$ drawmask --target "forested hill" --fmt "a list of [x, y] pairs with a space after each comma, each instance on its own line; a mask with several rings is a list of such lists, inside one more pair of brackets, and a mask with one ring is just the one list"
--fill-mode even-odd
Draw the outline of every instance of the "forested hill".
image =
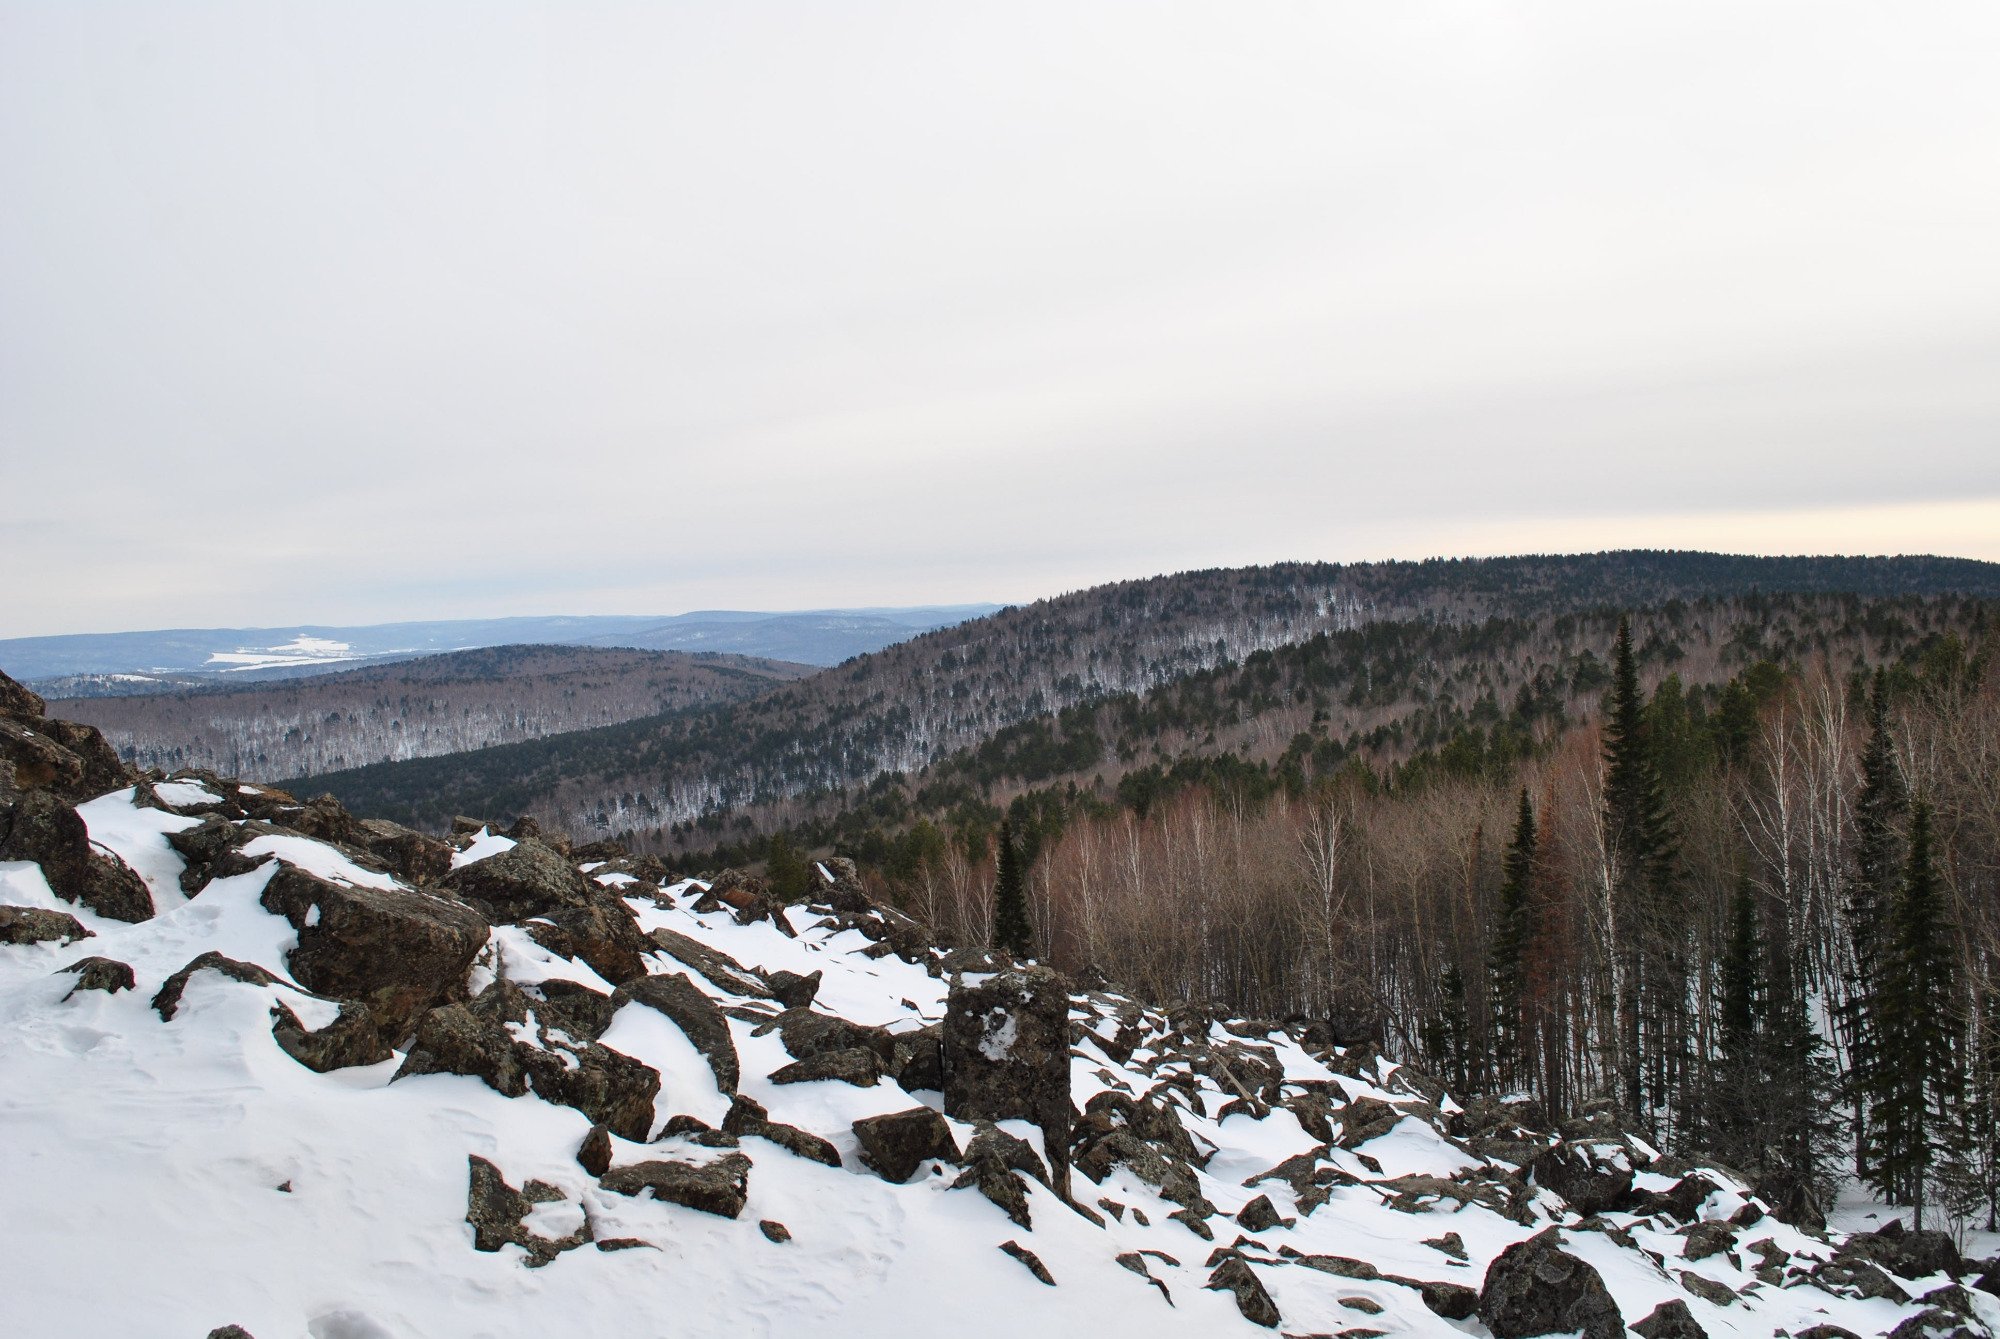
[[756, 695], [815, 672], [811, 666], [734, 655], [554, 646], [507, 646], [469, 650], [278, 682], [225, 683], [160, 694], [58, 700], [63, 717], [98, 726], [126, 760], [142, 767], [201, 767], [236, 775], [292, 774], [463, 752]]
[[[1921, 638], [1936, 620], [1976, 617], [1962, 607], [1946, 615], [1922, 602], [1933, 597], [2000, 597], [2000, 565], [1945, 558], [1775, 558], [1630, 550], [1609, 554], [1351, 565], [1283, 564], [1127, 581], [1052, 598], [925, 635], [749, 700], [490, 749], [443, 763], [416, 760], [311, 777], [297, 785], [330, 790], [356, 809], [439, 827], [453, 812], [530, 813], [581, 834], [629, 834], [666, 849], [695, 849], [850, 807], [863, 793], [970, 780], [980, 795], [1064, 776], [1115, 782], [1132, 769], [1229, 752], [1275, 761], [1308, 733], [1307, 751], [1325, 764], [1362, 746], [1402, 753], [1449, 742], [1461, 726], [1509, 730], [1565, 720], [1573, 699], [1598, 693], [1612, 610], [1658, 610], [1665, 630], [1645, 654], [1699, 682], [1719, 682], [1766, 653], [1767, 638], [1854, 649], [1884, 637]], [[1452, 684], [1434, 682], [1450, 663]]]

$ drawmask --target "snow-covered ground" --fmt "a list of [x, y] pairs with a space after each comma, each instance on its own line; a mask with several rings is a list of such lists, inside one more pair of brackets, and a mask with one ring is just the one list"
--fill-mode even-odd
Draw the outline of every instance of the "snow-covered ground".
[[[1060, 1336], [1151, 1338], [1259, 1333], [1228, 1292], [1207, 1289], [1213, 1252], [1236, 1245], [1281, 1312], [1285, 1334], [1488, 1334], [1478, 1319], [1444, 1320], [1407, 1281], [1343, 1277], [1294, 1262], [1297, 1256], [1365, 1260], [1384, 1276], [1478, 1287], [1505, 1247], [1573, 1214], [1551, 1191], [1534, 1192], [1521, 1221], [1478, 1202], [1397, 1203], [1399, 1190], [1494, 1170], [1456, 1139], [1395, 1066], [1312, 1053], [1281, 1029], [1248, 1038], [1282, 1067], [1284, 1091], [1386, 1102], [1409, 1114], [1354, 1148], [1326, 1147], [1288, 1107], [1245, 1104], [1180, 1052], [1244, 1040], [1216, 1022], [1205, 1037], [1177, 1039], [1163, 1016], [1102, 995], [1077, 996], [1071, 1093], [1079, 1110], [1102, 1091], [1168, 1094], [1206, 1163], [1195, 1172], [1200, 1195], [1228, 1216], [1265, 1194], [1285, 1223], [1251, 1232], [1215, 1216], [1210, 1241], [1168, 1215], [1181, 1206], [1122, 1164], [1097, 1185], [1076, 1174], [1074, 1196], [1101, 1224], [1030, 1183], [1031, 1232], [940, 1163], [892, 1185], [861, 1162], [853, 1121], [943, 1101], [936, 1091], [828, 1080], [779, 1084], [768, 1076], [793, 1061], [778, 1033], [757, 1026], [770, 1001], [731, 994], [660, 950], [649, 968], [682, 973], [723, 1006], [742, 1070], [741, 1091], [778, 1121], [831, 1140], [843, 1165], [831, 1168], [749, 1135], [748, 1205], [736, 1219], [607, 1191], [576, 1160], [592, 1122], [578, 1111], [450, 1073], [392, 1079], [402, 1059], [315, 1074], [273, 1040], [274, 1004], [322, 1027], [338, 1010], [289, 983], [294, 929], [258, 901], [281, 861], [354, 888], [395, 882], [308, 838], [260, 835], [245, 851], [277, 859], [183, 896], [180, 858], [164, 836], [197, 820], [135, 805], [129, 789], [82, 806], [93, 840], [130, 863], [154, 893], [160, 915], [129, 926], [57, 899], [34, 864], [0, 864], [0, 903], [73, 913], [93, 938], [0, 949], [0, 1334], [197, 1336], [234, 1322], [259, 1339], [502, 1336]], [[1689, 1236], [1664, 1219], [1608, 1212], [1597, 1230], [1567, 1230], [1568, 1248], [1598, 1269], [1628, 1324], [1678, 1298], [1709, 1335], [1761, 1339], [1826, 1324], [1882, 1335], [1920, 1307], [1759, 1281], [1748, 1249], [1684, 1260]], [[943, 1018], [950, 982], [933, 966], [879, 953], [875, 940], [817, 909], [780, 908], [790, 930], [696, 907], [700, 886], [661, 888], [591, 866], [646, 928], [682, 934], [760, 972], [823, 973], [815, 1010], [903, 1034]], [[626, 1003], [600, 1041], [660, 1073], [653, 1129], [680, 1114], [717, 1127], [731, 1106], [703, 1055], [664, 1013]], [[553, 1239], [588, 1223], [596, 1240], [636, 1239], [636, 1249], [574, 1249], [535, 1269], [519, 1248], [477, 1252], [467, 1216], [468, 1155], [490, 1160], [513, 1187], [537, 1178], [564, 1196], [536, 1206], [529, 1227]], [[590, 966], [555, 955], [518, 926], [498, 926], [473, 972], [474, 989], [502, 975], [531, 990], [556, 977], [612, 991]], [[269, 986], [196, 973], [170, 1022], [149, 1003], [168, 976], [212, 949], [273, 973]], [[1833, 1253], [1829, 1243], [1767, 1218], [1740, 1230], [1743, 1246], [1768, 1240], [1803, 1268]], [[93, 955], [131, 965], [135, 990], [83, 990], [64, 968]], [[1301, 1154], [1328, 1168], [1324, 1204], [1300, 1205], [1300, 1186], [1263, 1174]], [[646, 1144], [613, 1138], [613, 1164], [715, 1155], [680, 1138]], [[1708, 1222], [1744, 1215], [1744, 1188], [1715, 1173], [1720, 1188], [1698, 1209]], [[481, 833], [458, 854], [461, 867], [511, 850], [510, 839]], [[1051, 1288], [999, 1247], [1012, 1241], [1034, 1252], [1055, 1279]], [[1690, 1291], [1684, 1270], [1729, 1291], [1726, 1306]], [[1669, 1190], [1678, 1178], [1640, 1171], [1638, 1190]], [[2000, 1300], [1978, 1296], [1979, 1320], [2000, 1327]], [[1127, 1055], [1111, 1039], [1122, 1018], [1139, 1040]], [[201, 804], [200, 787], [181, 784], [170, 803]], [[772, 1241], [762, 1223], [783, 1223], [791, 1240]], [[1456, 1233], [1463, 1258], [1434, 1243]], [[950, 1122], [962, 1148], [974, 1127]], [[1004, 1126], [1038, 1144], [1034, 1126]]]

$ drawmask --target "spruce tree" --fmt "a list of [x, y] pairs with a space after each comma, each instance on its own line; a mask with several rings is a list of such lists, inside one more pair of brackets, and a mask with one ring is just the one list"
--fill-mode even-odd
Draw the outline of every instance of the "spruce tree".
[[1838, 1076], [1825, 1043], [1813, 1024], [1804, 976], [1797, 964], [1786, 960], [1774, 935], [1763, 973], [1768, 991], [1762, 1045], [1764, 1080], [1760, 1113], [1764, 1121], [1762, 1160], [1757, 1187], [1784, 1220], [1809, 1229], [1822, 1228], [1833, 1200], [1843, 1127], [1836, 1106]]
[[1730, 930], [1719, 975], [1718, 1059], [1710, 1082], [1705, 1123], [1712, 1146], [1725, 1161], [1749, 1171], [1762, 1162], [1762, 1150], [1755, 1141], [1763, 1105], [1765, 1073], [1760, 1026], [1765, 1006], [1764, 967], [1752, 887], [1748, 879], [1740, 877], [1731, 903]]
[[786, 835], [779, 833], [770, 839], [765, 862], [765, 881], [770, 892], [781, 901], [791, 901], [807, 895], [812, 889], [812, 872], [809, 859], [794, 847]]
[[1033, 939], [1027, 904], [1024, 865], [1010, 822], [1003, 819], [999, 831], [996, 879], [994, 897], [994, 946], [1018, 958], [1029, 958], [1033, 951]]
[[1890, 946], [1884, 939], [1886, 917], [1895, 898], [1901, 871], [1900, 837], [1897, 830], [1908, 804], [1896, 763], [1888, 726], [1886, 673], [1878, 667], [1872, 682], [1869, 713], [1869, 737], [1861, 759], [1862, 784], [1855, 803], [1854, 866], [1849, 878], [1845, 901], [1849, 941], [1848, 994], [1840, 1018], [1848, 1036], [1849, 1064], [1846, 1092], [1855, 1117], [1855, 1174], [1866, 1177], [1870, 1095], [1878, 1085], [1874, 1072], [1882, 1024], [1877, 1008], [1880, 978]]
[[1672, 1101], [1686, 1067], [1685, 919], [1672, 904], [1679, 855], [1646, 725], [1628, 618], [1621, 618], [1615, 642], [1613, 676], [1606, 721], [1605, 821], [1613, 866], [1614, 920], [1620, 981], [1618, 1062], [1626, 1104], [1634, 1117], [1650, 1127], [1654, 1111]]
[[1499, 895], [1489, 971], [1493, 1006], [1494, 1057], [1500, 1086], [1505, 1089], [1516, 1085], [1524, 1035], [1523, 1008], [1527, 957], [1533, 912], [1531, 897], [1536, 857], [1537, 829], [1528, 791], [1524, 786], [1520, 791], [1517, 821], [1503, 861], [1503, 880]]
[[1920, 799], [1913, 807], [1903, 879], [1882, 931], [1886, 951], [1874, 998], [1878, 1048], [1869, 1090], [1872, 1113], [1867, 1181], [1887, 1198], [1914, 1203], [1918, 1227], [1922, 1225], [1927, 1187], [1952, 1134], [1953, 1112], [1964, 1099], [1963, 1073], [1954, 1023], [1955, 970], [1944, 888], [1934, 865], [1931, 807]]

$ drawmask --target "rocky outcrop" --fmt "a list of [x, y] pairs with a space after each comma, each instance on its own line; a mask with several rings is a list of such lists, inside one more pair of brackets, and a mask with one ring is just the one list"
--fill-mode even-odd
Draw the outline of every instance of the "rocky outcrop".
[[91, 843], [86, 823], [69, 802], [51, 790], [34, 790], [22, 795], [14, 805], [4, 838], [0, 838], [0, 859], [38, 862], [51, 891], [67, 902], [79, 903], [107, 918], [134, 923], [148, 919], [155, 913], [151, 895], [139, 877], [126, 864]]
[[196, 895], [212, 881], [253, 871], [276, 857], [267, 854], [255, 857], [244, 856], [240, 849], [249, 839], [250, 833], [236, 823], [218, 814], [209, 814], [197, 826], [166, 834], [166, 840], [185, 861], [179, 880], [182, 891], [190, 896]]
[[477, 909], [493, 923], [523, 923], [538, 943], [563, 956], [584, 961], [615, 986], [646, 975], [644, 956], [653, 947], [638, 927], [630, 909], [610, 891], [592, 882], [545, 841], [530, 836], [503, 853], [453, 870], [440, 880], [439, 886]]
[[863, 1161], [889, 1182], [906, 1183], [926, 1160], [957, 1161], [960, 1152], [946, 1120], [928, 1107], [916, 1107], [906, 1111], [867, 1118], [853, 1122], [852, 1129], [859, 1144]]
[[945, 1114], [964, 1121], [1030, 1120], [1042, 1130], [1057, 1190], [1066, 1188], [1071, 1130], [1075, 1115], [1069, 1088], [1070, 1066], [1069, 995], [1062, 978], [1049, 969], [1033, 967], [999, 973], [983, 980], [958, 979], [949, 992], [942, 1041], [942, 1076]]
[[1557, 1143], [1532, 1161], [1532, 1173], [1535, 1183], [1559, 1193], [1579, 1215], [1587, 1215], [1625, 1208], [1630, 1200], [1634, 1179], [1634, 1159], [1630, 1147], [1621, 1139], [1590, 1139]]
[[44, 699], [0, 672], [0, 805], [27, 793], [44, 792], [68, 804], [76, 804], [132, 783], [134, 775], [96, 728], [66, 721], [46, 719]]
[[739, 1153], [728, 1153], [702, 1164], [657, 1159], [612, 1169], [599, 1179], [599, 1185], [607, 1191], [637, 1197], [651, 1191], [651, 1197], [731, 1219], [739, 1217], [747, 1199], [750, 1160]]
[[1478, 1314], [1497, 1339], [1527, 1339], [1539, 1335], [1580, 1332], [1584, 1339], [1624, 1339], [1625, 1324], [1600, 1275], [1591, 1265], [1562, 1249], [1558, 1230], [1550, 1228], [1508, 1247], [1489, 1267], [1480, 1295]]
[[436, 1072], [476, 1076], [504, 1095], [517, 1096], [532, 1091], [547, 1101], [575, 1108], [621, 1137], [644, 1142], [651, 1133], [660, 1076], [642, 1063], [587, 1039], [589, 1030], [558, 1004], [531, 996], [510, 980], [496, 980], [473, 1001], [436, 1007], [424, 1016], [395, 1079]]
[[51, 910], [0, 905], [0, 944], [19, 945], [47, 942], [71, 943], [93, 937], [93, 933], [84, 927], [70, 914]]
[[284, 917], [298, 933], [298, 946], [288, 955], [287, 968], [303, 987], [326, 997], [365, 1003], [388, 1041], [397, 1042], [407, 1036], [427, 1008], [461, 994], [467, 970], [488, 938], [488, 927], [478, 913], [459, 902], [427, 892], [400, 888], [367, 888], [335, 883], [285, 864], [269, 880], [260, 899], [264, 908]]
[[523, 1222], [536, 1204], [559, 1202], [568, 1198], [562, 1190], [545, 1182], [530, 1180], [520, 1191], [513, 1188], [490, 1161], [471, 1154], [466, 1220], [473, 1228], [475, 1250], [495, 1253], [510, 1244], [521, 1247], [527, 1254], [530, 1268], [546, 1265], [562, 1253], [592, 1240], [592, 1230], [587, 1215], [580, 1227], [561, 1238], [545, 1238], [530, 1231]]

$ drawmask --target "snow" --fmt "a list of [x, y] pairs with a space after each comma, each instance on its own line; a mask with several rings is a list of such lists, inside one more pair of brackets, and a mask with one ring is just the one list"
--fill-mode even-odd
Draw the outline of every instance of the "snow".
[[178, 807], [195, 807], [221, 803], [221, 798], [198, 781], [166, 781], [157, 783], [154, 787], [155, 794], [166, 804]]
[[[1128, 1209], [1099, 1229], [1039, 1185], [1029, 1188], [1034, 1230], [1023, 1230], [975, 1192], [949, 1190], [953, 1169], [891, 1186], [861, 1165], [852, 1122], [942, 1100], [895, 1084], [771, 1083], [791, 1056], [758, 1016], [772, 1006], [689, 979], [724, 1005], [743, 1071], [739, 1089], [781, 1121], [831, 1140], [844, 1164], [829, 1168], [749, 1137], [749, 1205], [736, 1221], [603, 1191], [574, 1159], [590, 1120], [532, 1096], [509, 1100], [475, 1078], [430, 1074], [391, 1083], [399, 1061], [317, 1075], [285, 1055], [270, 1035], [272, 1005], [282, 1002], [311, 1027], [331, 1021], [337, 1007], [283, 984], [258, 987], [197, 973], [170, 1023], [149, 1006], [162, 981], [209, 949], [284, 974], [295, 932], [258, 901], [278, 862], [179, 895], [179, 861], [163, 835], [194, 821], [133, 805], [128, 790], [84, 805], [93, 836], [155, 886], [163, 914], [129, 926], [58, 901], [35, 865], [0, 862], [0, 903], [68, 910], [96, 936], [76, 944], [0, 947], [0, 1238], [5, 1332], [199, 1334], [232, 1322], [257, 1335], [340, 1339], [577, 1334], [775, 1339], [788, 1335], [1018, 1337], [1023, 1331], [1139, 1339], [1259, 1334], [1226, 1294], [1205, 1289], [1210, 1251], [1238, 1236], [1222, 1218], [1211, 1244], [1168, 1216], [1176, 1207], [1123, 1167], [1096, 1186], [1077, 1174], [1079, 1202], [1110, 1198]], [[1544, 1192], [1531, 1225], [1449, 1201], [1415, 1214], [1389, 1208], [1390, 1188], [1343, 1183], [1309, 1216], [1285, 1182], [1252, 1179], [1319, 1144], [1289, 1109], [1219, 1115], [1230, 1095], [1202, 1077], [1192, 1097], [1169, 1085], [1190, 1136], [1216, 1154], [1196, 1175], [1201, 1193], [1229, 1215], [1260, 1193], [1296, 1223], [1259, 1232], [1247, 1252], [1293, 1334], [1369, 1329], [1453, 1339], [1485, 1330], [1439, 1319], [1408, 1286], [1340, 1278], [1278, 1261], [1276, 1248], [1365, 1259], [1387, 1274], [1479, 1286], [1492, 1259], [1560, 1209]], [[1597, 1267], [1630, 1323], [1678, 1297], [1713, 1339], [1756, 1339], [1825, 1322], [1881, 1335], [1916, 1308], [1833, 1297], [1813, 1287], [1758, 1287], [1723, 1309], [1685, 1292], [1680, 1270], [1744, 1291], [1753, 1280], [1724, 1256], [1686, 1262], [1683, 1237], [1628, 1214], [1605, 1215], [1643, 1250], [1596, 1231], [1566, 1231], [1568, 1248]], [[897, 957], [865, 958], [866, 938], [798, 907], [784, 912], [796, 933], [629, 897], [643, 928], [669, 928], [760, 970], [823, 971], [817, 1009], [901, 1032], [941, 1017], [948, 983]], [[558, 1238], [588, 1221], [598, 1238], [636, 1237], [643, 1249], [570, 1251], [543, 1269], [524, 1269], [521, 1251], [474, 1252], [465, 1219], [468, 1154], [492, 1160], [514, 1186], [540, 1178], [568, 1196], [532, 1210], [531, 1229]], [[677, 1114], [718, 1126], [731, 1105], [704, 1058], [664, 1014], [628, 1002], [599, 1041], [660, 1072], [654, 1128]], [[1333, 1162], [1367, 1183], [1411, 1174], [1447, 1178], [1475, 1160], [1414, 1115]], [[501, 974], [529, 989], [558, 978], [611, 992], [597, 972], [542, 947], [520, 926], [495, 927], [468, 984], [475, 991]], [[1073, 1095], [1154, 1089], [1173, 1045], [1157, 1027], [1129, 1065], [1086, 1042], [1072, 1059]], [[1392, 1065], [1355, 1079], [1275, 1033], [1266, 1042], [1291, 1084], [1336, 1082], [1349, 1096], [1408, 1101]], [[245, 848], [358, 887], [394, 885], [319, 841], [262, 835]], [[94, 954], [131, 964], [137, 990], [75, 992], [59, 968]], [[645, 1145], [613, 1138], [613, 1163], [721, 1156], [680, 1139]], [[1829, 1254], [1826, 1244], [1770, 1219], [1741, 1234], [1805, 1256]], [[996, 1248], [1013, 1240], [1035, 1251], [1061, 1285], [1050, 1290]], [[1148, 1269], [1172, 1291], [1173, 1305], [1114, 1257], [1149, 1250]], [[1722, 1177], [1705, 1213], [1726, 1215], [1743, 1202], [1741, 1187]], [[482, 832], [454, 863], [488, 858], [514, 843]], [[1423, 1243], [1448, 1231], [1461, 1235], [1470, 1260], [1460, 1263]], [[1114, 1029], [1084, 998], [1071, 1017], [1102, 1038]], [[987, 1043], [1004, 1055], [1014, 1019], [1003, 1011]], [[758, 1230], [762, 1218], [785, 1223], [794, 1240], [774, 1245]], [[566, 1038], [526, 1026], [520, 1038], [562, 1052]], [[1981, 1297], [1982, 1317], [2000, 1325], [2000, 1303]], [[1640, 1172], [1640, 1184], [1664, 1189], [1673, 1179]], [[1004, 1123], [1039, 1147], [1034, 1126]], [[1340, 1305], [1366, 1298], [1379, 1315]]]
[[451, 864], [454, 870], [503, 853], [518, 844], [512, 839], [493, 833], [482, 827], [467, 847], [454, 853]]

